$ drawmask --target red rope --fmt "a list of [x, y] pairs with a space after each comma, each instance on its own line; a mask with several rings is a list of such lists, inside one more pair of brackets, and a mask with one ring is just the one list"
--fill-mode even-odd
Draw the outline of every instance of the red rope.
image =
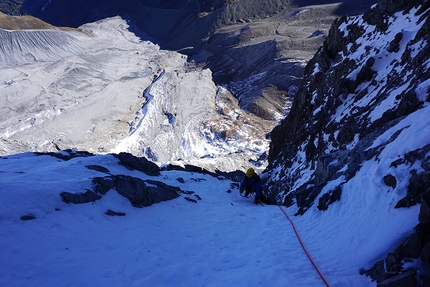
[[290, 218], [285, 210], [282, 206], [278, 205], [281, 210], [290, 222], [299, 241], [301, 245], [307, 256], [311, 262], [315, 269], [318, 273], [322, 280], [323, 280], [327, 287], [331, 287], [330, 286], [313, 260], [310, 255], [302, 241], [300, 236], [299, 235], [293, 222]]

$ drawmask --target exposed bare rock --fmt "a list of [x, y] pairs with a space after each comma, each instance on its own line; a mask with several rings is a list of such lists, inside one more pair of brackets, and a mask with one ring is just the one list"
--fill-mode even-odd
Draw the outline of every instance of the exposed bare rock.
[[[378, 159], [385, 147], [398, 138], [404, 128], [401, 124], [384, 143], [374, 143], [375, 139], [394, 126], [398, 125], [403, 118], [414, 113], [424, 113], [427, 101], [426, 92], [418, 93], [421, 85], [429, 77], [429, 71], [422, 63], [426, 61], [429, 47], [428, 34], [423, 32], [427, 28], [428, 16], [424, 9], [417, 6], [412, 14], [420, 28], [415, 30], [415, 34], [402, 41], [402, 49], [397, 53], [389, 52], [391, 39], [395, 39], [398, 31], [391, 27], [387, 43], [378, 39], [378, 33], [387, 33], [386, 29], [380, 32], [377, 23], [371, 24], [359, 21], [360, 17], [345, 17], [335, 22], [324, 45], [306, 67], [305, 76], [288, 117], [271, 133], [272, 140], [269, 157], [270, 169], [282, 164], [286, 168], [279, 183], [284, 187], [284, 195], [295, 190], [302, 190], [294, 195], [309, 199], [303, 207], [305, 211], [319, 192], [312, 193], [317, 186], [322, 187], [329, 181], [344, 176], [344, 183], [354, 176], [366, 160]], [[405, 152], [402, 163], [411, 166], [416, 162], [420, 162], [429, 152], [427, 143]], [[383, 59], [393, 57], [393, 66], [381, 69]], [[365, 14], [364, 18], [375, 11], [380, 11], [379, 5]], [[400, 19], [400, 15], [387, 16], [393, 20]], [[303, 175], [309, 171], [309, 177], [305, 181]], [[408, 3], [409, 11], [416, 4]], [[285, 181], [290, 183], [289, 188], [285, 190]], [[272, 187], [275, 195], [277, 190], [276, 185]], [[412, 197], [418, 201], [418, 193]], [[421, 43], [420, 47], [415, 50], [417, 43]], [[395, 92], [400, 86], [405, 89]]]
[[[353, 206], [364, 210], [352, 212], [373, 212], [367, 204], [359, 205], [352, 203], [348, 195], [360, 193], [364, 203], [368, 196], [391, 198], [383, 205], [388, 211], [397, 208], [409, 209], [420, 203], [419, 223], [409, 234], [395, 250], [388, 252], [383, 261], [378, 261], [370, 270], [360, 270], [378, 282], [378, 286], [426, 286], [427, 278], [429, 246], [428, 227], [428, 211], [430, 139], [428, 129], [430, 73], [428, 62], [430, 51], [429, 25], [430, 21], [430, 5], [428, 1], [396, 1], [382, 0], [362, 16], [340, 18], [335, 21], [323, 46], [305, 68], [305, 73], [289, 115], [272, 132], [268, 167], [263, 178], [267, 178], [267, 192], [272, 202], [296, 208], [296, 215], [302, 215], [316, 208], [324, 213], [336, 204], [336, 213], [344, 206]], [[413, 263], [421, 260], [425, 267]], [[394, 243], [387, 240], [387, 249]], [[398, 224], [393, 222], [383, 224]]]
[[55, 27], [37, 18], [30, 16], [24, 16], [20, 17], [16, 16], [10, 16], [0, 12], [0, 28], [3, 29], [9, 30], [30, 29], [52, 29]]

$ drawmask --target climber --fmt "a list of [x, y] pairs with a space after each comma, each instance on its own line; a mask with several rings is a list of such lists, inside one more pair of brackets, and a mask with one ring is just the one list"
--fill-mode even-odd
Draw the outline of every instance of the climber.
[[265, 197], [264, 196], [261, 191], [261, 180], [259, 175], [255, 173], [254, 168], [250, 168], [246, 171], [246, 175], [241, 182], [239, 191], [241, 195], [245, 190], [245, 195], [243, 196], [247, 197], [254, 193], [255, 197], [254, 198], [254, 203], [258, 204], [259, 203], [265, 203], [266, 201]]

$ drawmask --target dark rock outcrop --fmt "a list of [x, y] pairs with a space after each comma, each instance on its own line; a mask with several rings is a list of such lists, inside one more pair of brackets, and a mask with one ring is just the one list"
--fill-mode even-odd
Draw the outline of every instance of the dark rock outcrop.
[[[428, 158], [426, 158], [423, 162], [422, 166], [425, 171], [418, 174], [414, 171], [412, 175], [412, 179], [408, 187], [408, 194], [404, 199], [400, 200], [396, 207], [401, 203], [405, 202], [405, 199], [415, 200], [414, 195], [418, 194], [421, 203], [419, 217], [418, 216], [419, 222], [415, 227], [412, 234], [399, 245], [394, 252], [389, 254], [391, 264], [387, 265], [387, 269], [386, 273], [393, 274], [388, 272], [392, 269], [388, 266], [396, 265], [402, 267], [404, 261], [410, 259], [420, 259], [425, 267], [430, 271], [430, 190], [428, 177], [429, 167], [427, 166]], [[405, 271], [401, 267], [400, 270], [396, 270], [395, 274]], [[422, 281], [426, 280], [423, 276]], [[386, 278], [387, 274], [383, 273]], [[426, 285], [418, 285], [422, 287]]]
[[[148, 206], [162, 201], [169, 200], [179, 197], [181, 193], [188, 193], [180, 188], [168, 185], [160, 181], [152, 180], [143, 180], [139, 178], [126, 175], [113, 175], [106, 167], [99, 165], [86, 165], [85, 168], [110, 175], [103, 177], [96, 177], [92, 178], [92, 188], [88, 189], [84, 192], [72, 192], [64, 191], [60, 193], [63, 202], [69, 203], [80, 204], [92, 202], [99, 200], [109, 191], [114, 189], [129, 200], [133, 206], [138, 207]], [[158, 176], [160, 173], [160, 167], [144, 158], [136, 157], [128, 153], [120, 153], [112, 156], [119, 160], [119, 164], [123, 166], [129, 170], [141, 172], [151, 176]], [[97, 156], [87, 152], [70, 150], [66, 150], [56, 153], [34, 153], [38, 156], [44, 155], [51, 156], [66, 161], [76, 158], [83, 157]]]
[[240, 181], [245, 175], [244, 171], [239, 171], [225, 172], [217, 170], [215, 172], [209, 171], [201, 167], [200, 167], [193, 165], [187, 164], [182, 167], [183, 166], [181, 166], [169, 164], [162, 167], [161, 170], [178, 170], [191, 172], [195, 172], [197, 173], [210, 175], [218, 178], [222, 180], [223, 179], [228, 179], [234, 181]]
[[116, 212], [111, 210], [107, 210], [105, 213], [106, 215], [113, 216], [125, 216], [126, 214], [122, 212]]
[[20, 217], [21, 220], [24, 221], [32, 220], [36, 219], [36, 216], [29, 214], [30, 215], [25, 215]]
[[143, 180], [136, 178], [128, 176], [114, 176], [115, 190], [120, 194], [127, 198], [131, 203], [134, 207], [142, 207], [149, 206], [155, 203], [158, 203], [162, 201], [170, 200], [176, 198], [180, 196], [181, 189], [177, 187], [170, 186], [164, 183], [159, 181], [149, 180]]
[[64, 202], [78, 204], [93, 202], [102, 198], [109, 190], [114, 189], [120, 194], [127, 198], [134, 207], [143, 207], [164, 201], [173, 199], [179, 197], [182, 192], [180, 188], [171, 186], [159, 181], [151, 180], [145, 180], [125, 175], [114, 175], [110, 176], [93, 178], [93, 190], [88, 190], [84, 193], [78, 193], [62, 192], [60, 195]]
[[[429, 214], [430, 210], [429, 206], [425, 202], [425, 198], [430, 197], [430, 191], [422, 194], [423, 200], [423, 204], [421, 205], [419, 218], [420, 222], [414, 229], [412, 235], [404, 239], [400, 245], [392, 252], [388, 253], [381, 268], [381, 263], [377, 262], [373, 267], [363, 273], [378, 283], [378, 287], [387, 286], [427, 286], [424, 282], [429, 279], [425, 272], [430, 269], [430, 218]], [[404, 262], [413, 262], [419, 260], [426, 269], [424, 273], [420, 271], [420, 276], [417, 277], [417, 272], [418, 268], [412, 268], [404, 269]], [[419, 282], [415, 279], [419, 277]]]
[[86, 167], [86, 168], [100, 172], [109, 174], [111, 172], [108, 169], [102, 166], [98, 165], [89, 165], [87, 166]]
[[120, 164], [130, 170], [135, 170], [140, 171], [152, 176], [157, 176], [160, 172], [160, 168], [154, 163], [150, 161], [143, 157], [136, 157], [129, 153], [125, 153], [123, 152], [118, 154], [114, 154], [114, 158], [115, 156], [120, 162]]
[[397, 180], [396, 179], [393, 175], [389, 174], [383, 177], [383, 179], [384, 183], [388, 186], [394, 189], [395, 188], [397, 184]]
[[69, 149], [67, 149], [62, 151], [56, 152], [35, 152], [35, 154], [40, 156], [44, 155], [48, 155], [62, 160], [67, 161], [74, 158], [95, 156], [91, 153], [86, 151], [81, 151]]
[[416, 279], [417, 271], [416, 269], [409, 269], [409, 270], [394, 276], [381, 282], [376, 286], [380, 287], [384, 287], [407, 286], [409, 287], [420, 286], [417, 281]]
[[81, 204], [86, 203], [93, 202], [102, 198], [102, 196], [97, 194], [90, 190], [85, 191], [87, 192], [82, 193], [78, 193], [62, 192], [60, 195], [62, 199], [63, 202], [68, 203]]

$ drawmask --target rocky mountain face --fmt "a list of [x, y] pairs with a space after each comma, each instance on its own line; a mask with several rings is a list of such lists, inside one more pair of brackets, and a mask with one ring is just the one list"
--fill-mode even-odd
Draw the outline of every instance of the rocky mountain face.
[[356, 192], [358, 188], [365, 188], [352, 179], [365, 175], [382, 192], [393, 192], [401, 195], [394, 208], [406, 208], [421, 203], [419, 222], [410, 236], [392, 253], [383, 261], [365, 273], [372, 276], [382, 286], [428, 286], [429, 278], [423, 275], [418, 283], [415, 279], [417, 269], [405, 270], [403, 263], [420, 258], [426, 267], [430, 266], [429, 220], [430, 168], [430, 139], [427, 119], [430, 112], [430, 67], [429, 63], [430, 47], [429, 29], [430, 25], [430, 5], [428, 1], [398, 1], [382, 0], [361, 16], [343, 17], [335, 21], [324, 44], [305, 68], [305, 73], [289, 115], [272, 132], [268, 167], [265, 172], [267, 192], [272, 202], [289, 206], [297, 205], [297, 215], [303, 214], [313, 207], [323, 212], [330, 209], [331, 205], [340, 201], [350, 192]]

